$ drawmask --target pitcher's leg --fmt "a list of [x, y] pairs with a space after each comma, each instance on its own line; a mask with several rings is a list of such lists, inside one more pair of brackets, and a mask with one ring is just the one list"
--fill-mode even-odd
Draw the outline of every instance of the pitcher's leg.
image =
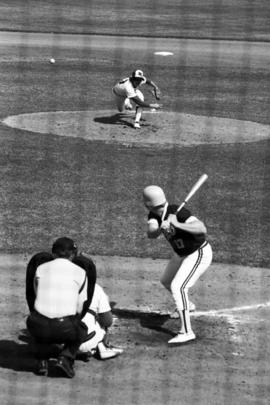
[[[137, 105], [136, 107], [135, 120], [134, 124], [134, 128], [140, 128], [140, 122], [142, 114], [143, 108]], [[136, 95], [141, 99], [139, 100], [144, 101], [144, 97], [143, 93], [139, 90], [137, 88], [136, 93]]]

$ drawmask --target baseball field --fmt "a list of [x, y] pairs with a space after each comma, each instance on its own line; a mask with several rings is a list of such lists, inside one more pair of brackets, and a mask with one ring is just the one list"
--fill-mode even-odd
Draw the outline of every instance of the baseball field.
[[[268, 405], [270, 394], [270, 343], [270, 273], [269, 224], [270, 66], [269, 2], [265, 0], [140, 0], [136, 1], [72, 0], [0, 0], [0, 209], [1, 327], [0, 352], [0, 405], [58, 405], [63, 404], [156, 405]], [[37, 377], [34, 373], [34, 361], [25, 327], [28, 311], [25, 299], [25, 270], [29, 257], [41, 250], [49, 250], [54, 240], [61, 236], [69, 236], [96, 262], [99, 282], [109, 295], [115, 318], [111, 334], [112, 343], [124, 347], [124, 353], [115, 359], [103, 362], [93, 358], [87, 363], [77, 361], [75, 379]], [[170, 348], [166, 342], [179, 330], [179, 320], [170, 318], [169, 313], [175, 308], [172, 299], [159, 282], [172, 250], [163, 238], [153, 241], [146, 238], [147, 213], [142, 202], [142, 189], [149, 184], [157, 184], [164, 189], [169, 200], [180, 203], [202, 173], [208, 173], [209, 179], [187, 205], [193, 213], [205, 222], [214, 256], [212, 265], [189, 293], [196, 307], [191, 320], [198, 339], [186, 345]], [[114, 84], [137, 68], [157, 83], [162, 93], [161, 101], [163, 108], [158, 112], [144, 111], [140, 130], [132, 129], [133, 114], [117, 115], [111, 90]], [[154, 102], [152, 93], [144, 87], [145, 99]]]

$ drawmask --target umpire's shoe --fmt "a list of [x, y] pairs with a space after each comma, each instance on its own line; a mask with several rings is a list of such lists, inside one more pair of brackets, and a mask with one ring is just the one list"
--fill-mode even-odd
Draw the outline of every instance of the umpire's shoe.
[[63, 356], [60, 356], [57, 361], [56, 365], [55, 365], [57, 373], [58, 376], [62, 376], [70, 378], [72, 378], [75, 376], [75, 372], [73, 368], [73, 361], [67, 357]]
[[39, 360], [37, 365], [36, 374], [42, 376], [47, 376], [48, 374], [48, 361], [46, 360]]

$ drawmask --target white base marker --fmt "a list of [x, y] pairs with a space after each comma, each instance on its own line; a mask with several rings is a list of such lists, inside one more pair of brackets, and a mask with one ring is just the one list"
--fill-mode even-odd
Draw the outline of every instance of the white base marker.
[[158, 51], [154, 53], [155, 55], [166, 56], [172, 56], [173, 54], [172, 52], [166, 51]]

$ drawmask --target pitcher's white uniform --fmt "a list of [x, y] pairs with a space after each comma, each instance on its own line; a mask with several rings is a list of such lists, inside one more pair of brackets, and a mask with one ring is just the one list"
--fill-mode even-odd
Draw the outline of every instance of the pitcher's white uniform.
[[160, 91], [157, 85], [150, 79], [145, 77], [142, 70], [136, 69], [138, 70], [133, 71], [131, 77], [127, 77], [115, 84], [112, 90], [115, 100], [117, 108], [119, 112], [123, 112], [125, 110], [132, 110], [133, 108], [131, 100], [135, 103], [136, 110], [135, 111], [135, 120], [133, 126], [135, 128], [140, 128], [140, 122], [142, 114], [143, 108], [159, 109], [160, 105], [156, 103], [146, 103], [144, 100], [144, 96], [142, 92], [137, 88], [143, 84], [146, 84], [154, 89], [153, 91], [157, 100], [159, 100], [160, 96]]
[[[123, 112], [125, 109], [130, 110], [133, 108], [131, 103], [130, 100], [131, 99], [137, 96], [138, 97], [143, 101], [144, 101], [144, 96], [142, 92], [137, 88], [134, 88], [134, 87], [130, 78], [124, 78], [124, 79], [120, 81], [114, 86], [112, 90], [115, 98], [116, 105], [118, 109], [119, 112]], [[146, 83], [146, 79], [144, 77], [139, 85]]]

